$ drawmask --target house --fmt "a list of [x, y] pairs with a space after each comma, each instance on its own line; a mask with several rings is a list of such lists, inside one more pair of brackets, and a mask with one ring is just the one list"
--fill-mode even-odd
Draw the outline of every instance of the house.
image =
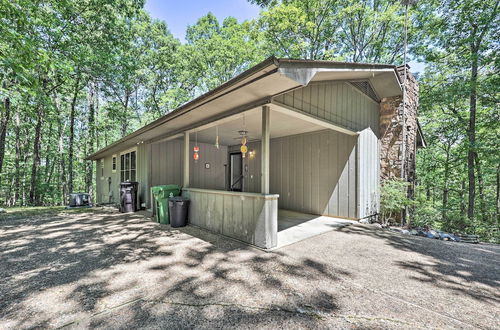
[[278, 209], [352, 219], [359, 219], [376, 215], [379, 207], [378, 187], [382, 179], [399, 175], [413, 181], [416, 148], [423, 143], [416, 116], [418, 89], [414, 77], [409, 74], [405, 107], [402, 106], [402, 85], [404, 68], [391, 65], [284, 59], [271, 57], [211, 91], [183, 105], [177, 109], [89, 156], [97, 162], [97, 202], [118, 202], [119, 182], [128, 180], [139, 182], [139, 201], [147, 208], [151, 207], [150, 187], [163, 184], [178, 184], [183, 186], [183, 194], [191, 199], [189, 218], [191, 224], [264, 248], [271, 248], [277, 245]]

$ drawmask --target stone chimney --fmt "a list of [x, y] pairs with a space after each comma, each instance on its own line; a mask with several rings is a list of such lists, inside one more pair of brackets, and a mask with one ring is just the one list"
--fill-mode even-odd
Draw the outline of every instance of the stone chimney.
[[[418, 84], [415, 78], [409, 71], [409, 67], [407, 65], [406, 103], [403, 108], [403, 97], [399, 96], [383, 98], [380, 103], [380, 123], [381, 145], [380, 175], [382, 184], [386, 180], [392, 178], [403, 178], [411, 183], [409, 191], [410, 198], [413, 194], [415, 179], [416, 151], [418, 146], [422, 143], [417, 120], [417, 112], [419, 101], [419, 91]], [[396, 70], [402, 83], [404, 80], [404, 66], [399, 66]], [[406, 134], [403, 133], [403, 127], [406, 127]], [[400, 174], [403, 169], [403, 175]], [[405, 151], [403, 154], [403, 147]]]

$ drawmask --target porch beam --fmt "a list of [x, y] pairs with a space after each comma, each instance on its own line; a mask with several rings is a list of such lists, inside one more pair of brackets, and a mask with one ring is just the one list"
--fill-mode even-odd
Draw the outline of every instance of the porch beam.
[[268, 105], [262, 106], [262, 117], [261, 155], [261, 194], [269, 194], [270, 176], [269, 172], [269, 168], [270, 162], [269, 163], [270, 151], [270, 108]]
[[144, 143], [153, 143], [162, 141], [178, 134], [182, 134], [186, 131], [191, 132], [199, 131], [222, 124], [222, 123], [236, 119], [243, 112], [257, 108], [265, 104], [269, 104], [272, 100], [268, 97], [266, 97], [250, 103], [240, 106], [236, 107], [225, 112], [197, 122], [187, 125], [175, 130], [169, 132], [148, 140]]
[[334, 130], [342, 133], [354, 136], [360, 135], [358, 133], [350, 129], [343, 126], [337, 125], [318, 117], [313, 116], [304, 112], [299, 109], [290, 106], [282, 103], [272, 99], [271, 103], [277, 106], [273, 107], [273, 111], [277, 111], [285, 114], [316, 125], [322, 126], [328, 129]]
[[189, 187], [189, 173], [190, 153], [190, 145], [189, 132], [185, 131], [187, 132], [184, 132], [184, 156], [183, 177], [183, 187], [185, 188]]

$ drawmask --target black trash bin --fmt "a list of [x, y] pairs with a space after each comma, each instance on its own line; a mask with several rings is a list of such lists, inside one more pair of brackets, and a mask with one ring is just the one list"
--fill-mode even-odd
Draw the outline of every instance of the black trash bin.
[[137, 196], [138, 186], [138, 182], [121, 182], [120, 185], [120, 212], [126, 213], [130, 212], [134, 212], [138, 210]]
[[173, 197], [169, 199], [170, 223], [171, 227], [183, 227], [187, 225], [187, 221], [189, 204], [190, 200], [184, 197], [179, 196], [177, 197]]

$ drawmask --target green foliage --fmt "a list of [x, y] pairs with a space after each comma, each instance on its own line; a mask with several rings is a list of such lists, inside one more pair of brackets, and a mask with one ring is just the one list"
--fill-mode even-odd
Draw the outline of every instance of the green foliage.
[[393, 178], [395, 179], [386, 180], [380, 189], [380, 208], [383, 222], [386, 223], [390, 222], [394, 223], [399, 218], [398, 214], [406, 207], [410, 207], [413, 203], [407, 196], [408, 182], [398, 178]]
[[[498, 0], [478, 1], [474, 0], [436, 2], [426, 1], [418, 6], [418, 43], [412, 46], [414, 54], [427, 63], [425, 73], [419, 80], [421, 94], [419, 115], [429, 146], [419, 152], [417, 162], [417, 176], [425, 195], [426, 204], [439, 211], [441, 217], [431, 220], [445, 230], [475, 233], [490, 238], [488, 233], [499, 232], [499, 202], [498, 189], [499, 183], [500, 117], [498, 109], [499, 92], [498, 75]], [[472, 219], [468, 214], [471, 182], [475, 185], [473, 203], [474, 215]], [[468, 163], [469, 159], [473, 160], [473, 168]], [[417, 206], [416, 213], [422, 213]]]
[[[404, 7], [399, 0], [250, 0], [263, 8], [257, 19], [240, 23], [232, 16], [220, 21], [210, 12], [187, 29], [185, 44], [173, 37], [165, 23], [152, 19], [142, 8], [145, 1], [127, 0], [0, 0], [0, 155], [4, 155], [0, 175], [0, 204], [23, 205], [30, 203], [30, 194], [34, 194], [33, 205], [62, 205], [72, 183], [74, 191], [92, 190], [93, 168], [84, 160], [87, 155], [167, 113], [192, 98], [208, 91], [269, 56], [398, 64], [402, 62]], [[409, 205], [412, 223], [456, 231], [478, 233], [493, 240], [499, 233], [500, 131], [498, 56], [498, 0], [422, 0], [409, 9], [408, 37], [410, 57], [426, 63], [425, 73], [418, 77], [420, 88], [419, 116], [428, 146], [417, 153], [417, 174], [418, 186], [414, 203], [404, 198], [405, 184], [396, 180], [382, 186], [382, 207], [385, 218], [393, 218], [404, 206]], [[467, 217], [469, 180], [467, 160], [472, 150], [475, 154], [476, 216], [472, 220]], [[470, 143], [471, 94], [476, 96], [475, 141]], [[477, 78], [473, 79], [472, 68], [475, 62], [478, 67]], [[10, 101], [10, 112], [5, 105], [6, 99]], [[1, 138], [5, 123], [5, 142]]]
[[431, 201], [427, 200], [424, 192], [420, 191], [421, 189], [417, 192], [415, 200], [413, 206], [412, 218], [410, 220], [412, 226], [417, 227], [423, 227], [427, 226], [431, 228], [438, 229], [444, 229], [441, 223], [441, 212]]
[[186, 79], [192, 89], [192, 96], [204, 93], [216, 87], [264, 59], [251, 36], [252, 23], [248, 22], [238, 23], [234, 17], [227, 17], [221, 24], [211, 12], [199, 19], [196, 24], [187, 28], [186, 37], [187, 43], [181, 50], [182, 64], [187, 74]]
[[[316, 59], [331, 59], [356, 62], [373, 62], [400, 63], [402, 57], [404, 14], [404, 8], [399, 1], [384, 0], [375, 2], [371, 1], [348, 0], [344, 1], [326, 0], [285, 0], [281, 1], [254, 1], [265, 8], [258, 20], [258, 25], [261, 35], [262, 46], [265, 52], [284, 57]], [[413, 38], [413, 25], [409, 24], [410, 39]]]

